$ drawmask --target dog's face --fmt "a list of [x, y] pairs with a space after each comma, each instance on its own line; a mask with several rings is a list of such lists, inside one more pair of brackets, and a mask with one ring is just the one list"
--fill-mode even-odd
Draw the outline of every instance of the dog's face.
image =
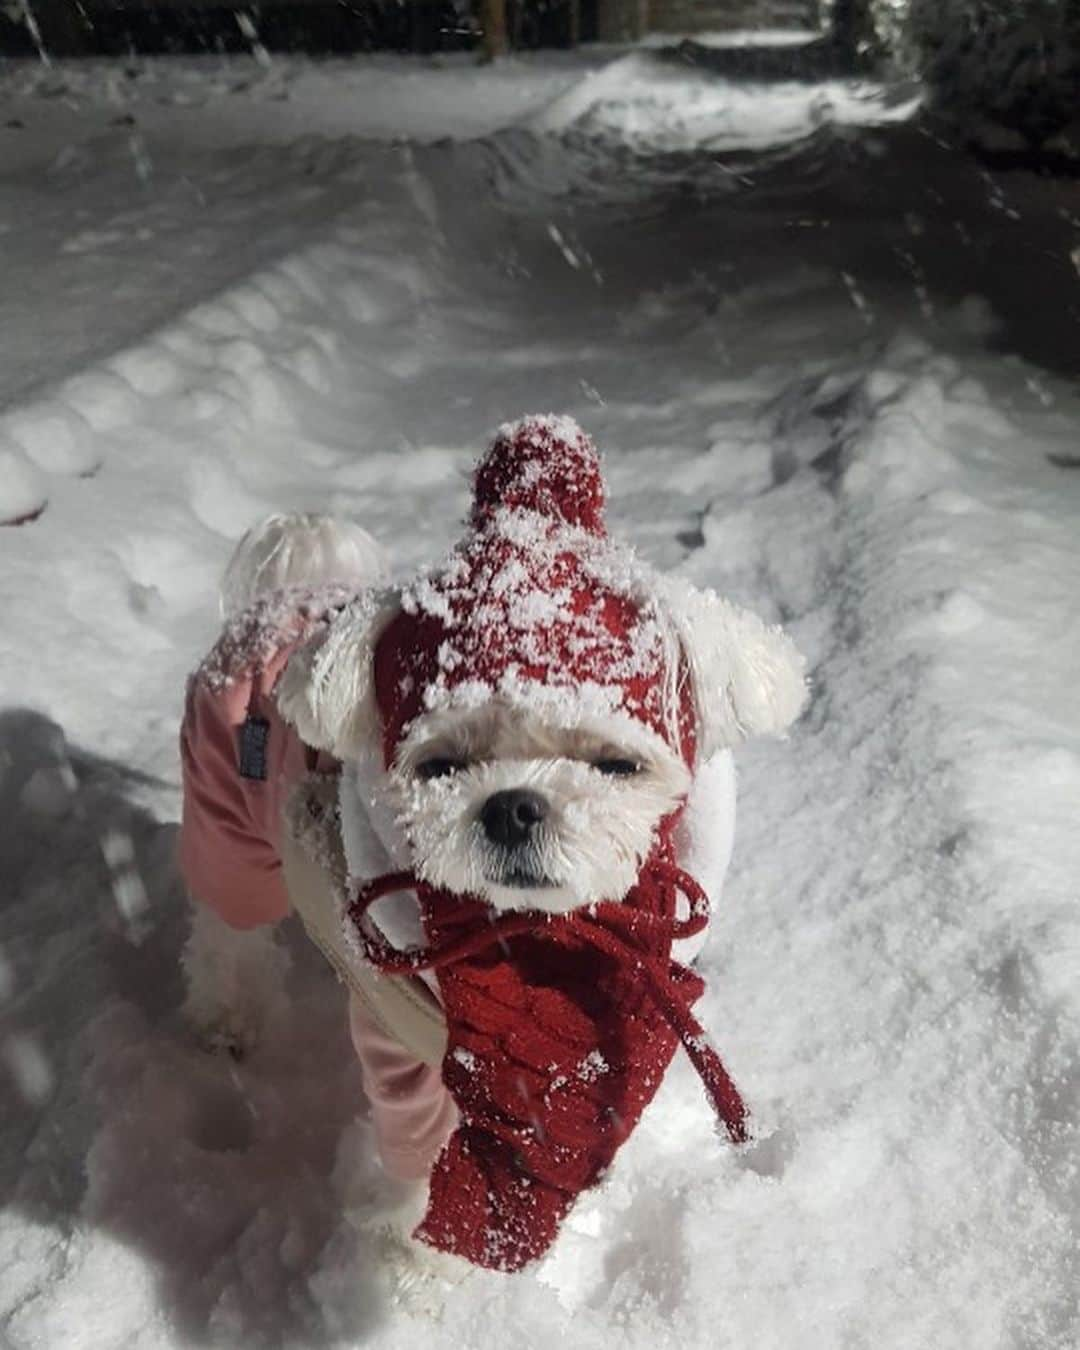
[[475, 710], [430, 713], [416, 720], [399, 748], [391, 774], [395, 806], [413, 856], [414, 869], [428, 884], [481, 897], [499, 908], [562, 912], [589, 901], [622, 900], [635, 882], [642, 863], [652, 847], [658, 823], [685, 797], [691, 777], [682, 760], [656, 737], [640, 733], [630, 721], [615, 739], [584, 726], [564, 730], [546, 723], [536, 714], [493, 701]]

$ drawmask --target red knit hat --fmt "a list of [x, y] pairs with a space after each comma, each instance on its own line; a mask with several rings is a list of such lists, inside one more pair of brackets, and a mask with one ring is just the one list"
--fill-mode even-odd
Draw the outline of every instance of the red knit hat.
[[[689, 686], [659, 609], [632, 554], [609, 539], [603, 517], [604, 489], [596, 446], [571, 418], [531, 415], [502, 429], [475, 471], [471, 531], [443, 565], [402, 592], [400, 609], [379, 638], [374, 657], [374, 681], [387, 765], [413, 720], [427, 711], [477, 706], [494, 696], [521, 705], [542, 708], [548, 720], [573, 725], [620, 716], [657, 737], [691, 763], [695, 749]], [[669, 689], [681, 689], [674, 712]]]
[[657, 742], [680, 755], [688, 765], [754, 735], [781, 735], [799, 713], [806, 698], [802, 659], [786, 635], [712, 592], [653, 573], [607, 536], [603, 517], [604, 489], [595, 447], [572, 419], [532, 415], [503, 428], [476, 470], [470, 531], [443, 565], [388, 598], [372, 590], [361, 592], [320, 637], [292, 658], [277, 691], [278, 707], [306, 743], [344, 759], [365, 752], [380, 740], [388, 766], [413, 721], [425, 711], [479, 706], [493, 697], [540, 711], [548, 723]]

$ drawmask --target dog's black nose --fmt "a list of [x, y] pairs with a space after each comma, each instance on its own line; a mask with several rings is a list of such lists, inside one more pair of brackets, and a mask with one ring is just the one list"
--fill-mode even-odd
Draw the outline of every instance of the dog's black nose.
[[536, 826], [542, 822], [548, 813], [548, 805], [544, 798], [537, 793], [527, 789], [512, 789], [495, 793], [487, 799], [480, 813], [480, 819], [486, 834], [491, 841], [508, 848], [519, 846], [529, 839]]

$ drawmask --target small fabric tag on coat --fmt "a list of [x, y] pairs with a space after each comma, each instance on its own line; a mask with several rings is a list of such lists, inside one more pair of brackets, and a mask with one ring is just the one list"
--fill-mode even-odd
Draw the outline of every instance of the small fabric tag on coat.
[[270, 726], [268, 719], [253, 716], [249, 716], [239, 729], [239, 771], [242, 777], [253, 780], [265, 781], [267, 776], [267, 748]]

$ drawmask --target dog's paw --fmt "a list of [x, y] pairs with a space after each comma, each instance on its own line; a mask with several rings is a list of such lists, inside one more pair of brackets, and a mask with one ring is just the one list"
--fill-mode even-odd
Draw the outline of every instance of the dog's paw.
[[383, 1232], [377, 1245], [381, 1265], [389, 1281], [391, 1296], [396, 1304], [412, 1315], [437, 1321], [441, 1319], [447, 1300], [460, 1285], [474, 1275], [476, 1268], [462, 1258], [435, 1249], [398, 1233]]
[[427, 1208], [428, 1186], [426, 1181], [402, 1181], [389, 1177], [379, 1169], [372, 1169], [353, 1179], [351, 1191], [346, 1201], [346, 1211], [353, 1226], [359, 1232], [406, 1243], [411, 1242], [411, 1234], [420, 1222]]
[[447, 1295], [474, 1271], [468, 1261], [440, 1252], [411, 1237], [426, 1212], [429, 1190], [427, 1181], [401, 1181], [386, 1175], [376, 1159], [373, 1132], [369, 1121], [356, 1121], [339, 1154], [336, 1179], [347, 1221], [360, 1235], [394, 1303], [412, 1315], [439, 1320]]

